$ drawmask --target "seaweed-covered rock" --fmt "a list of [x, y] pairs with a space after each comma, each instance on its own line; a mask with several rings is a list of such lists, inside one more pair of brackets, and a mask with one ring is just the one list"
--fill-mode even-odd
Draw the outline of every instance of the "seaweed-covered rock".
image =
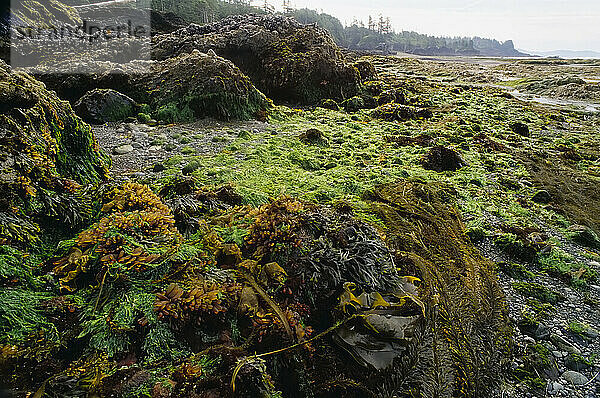
[[338, 111], [341, 109], [340, 106], [335, 100], [331, 99], [323, 99], [319, 106], [325, 109], [333, 110], [334, 111]]
[[354, 96], [344, 101], [340, 104], [342, 108], [348, 112], [356, 112], [365, 107], [365, 102], [363, 98], [359, 96]]
[[312, 128], [299, 135], [299, 140], [305, 144], [310, 145], [328, 146], [328, 141], [324, 134], [320, 130]]
[[41, 73], [35, 74], [49, 86], [67, 99], [74, 100], [88, 91], [99, 88], [117, 90], [139, 103], [148, 103], [157, 117], [167, 121], [188, 121], [195, 118], [212, 117], [224, 119], [247, 119], [255, 117], [260, 112], [269, 109], [271, 105], [267, 99], [232, 62], [220, 57], [202, 53], [196, 50], [189, 54], [183, 54], [160, 62], [136, 61], [121, 65], [103, 62], [91, 61], [88, 66], [93, 65], [98, 72], [90, 75], [74, 75], [69, 72], [73, 65], [64, 65], [65, 73]]
[[101, 124], [106, 122], [119, 121], [131, 116], [134, 112], [136, 105], [135, 101], [125, 95], [110, 89], [96, 89], [87, 93], [76, 102], [73, 107], [76, 113], [86, 121], [90, 123]]
[[426, 119], [432, 117], [431, 111], [427, 109], [403, 105], [396, 103], [389, 103], [378, 107], [372, 111], [371, 115], [375, 118], [387, 121], [404, 121], [421, 118]]
[[44, 85], [27, 74], [13, 72], [4, 62], [0, 63], [0, 241], [11, 243], [27, 243], [35, 238], [37, 228], [36, 217], [52, 217], [63, 222], [70, 219], [74, 224], [78, 207], [69, 201], [76, 203], [80, 184], [94, 183], [106, 177], [108, 160], [100, 151], [89, 126], [76, 116], [67, 102], [61, 100], [53, 93], [47, 90]]
[[510, 127], [513, 132], [520, 135], [525, 137], [529, 137], [530, 133], [529, 126], [524, 123], [520, 122], [516, 122], [512, 124], [511, 123]]
[[455, 171], [465, 166], [466, 162], [462, 158], [459, 153], [452, 149], [441, 146], [435, 146], [428, 151], [424, 156], [421, 162], [424, 168], [438, 172], [451, 171]]
[[264, 111], [270, 107], [268, 100], [234, 64], [227, 60], [220, 57], [202, 53], [196, 50], [189, 54], [184, 54], [153, 65], [149, 73], [135, 79], [133, 83], [133, 98], [139, 98], [142, 102], [149, 103], [157, 112], [159, 118], [177, 120], [177, 112], [189, 113], [197, 118], [211, 116], [226, 119], [248, 119], [256, 117], [260, 111]]
[[243, 15], [230, 17], [215, 23], [201, 26], [192, 24], [169, 35], [161, 35], [154, 38], [153, 55], [156, 59], [164, 59], [196, 49], [203, 51], [213, 50], [219, 55], [231, 60], [250, 77], [256, 86], [269, 97], [277, 100], [301, 103], [315, 103], [324, 98], [345, 99], [358, 94], [360, 90], [360, 74], [356, 68], [345, 64], [343, 55], [328, 32], [314, 25], [302, 25], [293, 19], [281, 16], [263, 15]]
[[375, 67], [371, 61], [367, 59], [360, 59], [352, 65], [357, 68], [360, 74], [361, 79], [363, 82], [376, 80], [378, 77], [378, 75]]

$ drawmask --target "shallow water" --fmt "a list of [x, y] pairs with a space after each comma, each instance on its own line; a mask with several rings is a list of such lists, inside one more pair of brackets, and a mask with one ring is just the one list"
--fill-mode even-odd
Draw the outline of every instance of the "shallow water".
[[575, 108], [577, 110], [581, 110], [587, 112], [594, 112], [592, 113], [600, 112], [600, 104], [581, 101], [560, 99], [524, 93], [519, 92], [518, 89], [510, 92], [513, 96], [520, 100], [530, 102], [534, 102], [547, 105], [556, 106]]

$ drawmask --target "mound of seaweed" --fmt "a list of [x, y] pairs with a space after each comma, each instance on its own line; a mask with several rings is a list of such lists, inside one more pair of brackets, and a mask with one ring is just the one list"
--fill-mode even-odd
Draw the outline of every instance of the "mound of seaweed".
[[[150, 391], [166, 387], [159, 396], [186, 397], [198, 393], [208, 396], [232, 396], [235, 383], [238, 396], [256, 397], [285, 390], [287, 395], [327, 394], [332, 359], [341, 366], [339, 372], [354, 371], [361, 365], [349, 365], [344, 353], [358, 350], [352, 339], [365, 339], [388, 348], [382, 353], [356, 351], [357, 358], [377, 358], [376, 364], [382, 366], [405, 351], [400, 343], [410, 340], [415, 322], [420, 319], [414, 286], [398, 277], [388, 250], [373, 228], [349, 216], [284, 197], [258, 208], [227, 205], [236, 201], [228, 187], [178, 194], [181, 183], [168, 186], [160, 192], [171, 198], [173, 211], [146, 186], [129, 183], [102, 194], [99, 220], [59, 247], [55, 257], [0, 294], [0, 345], [0, 373], [7, 386], [22, 392], [42, 390], [53, 396], [64, 393], [127, 396], [141, 390]], [[185, 239], [175, 226], [195, 219], [193, 232]], [[200, 217], [186, 217], [181, 210], [192, 207], [208, 211]], [[336, 332], [342, 349], [327, 339]], [[389, 325], [384, 322], [387, 315], [399, 323]], [[290, 376], [300, 383], [289, 383]], [[173, 201], [177, 196], [187, 200]]]
[[408, 182], [378, 188], [370, 197], [373, 209], [387, 225], [387, 242], [378, 230], [353, 216], [347, 207], [330, 208], [281, 197], [259, 207], [243, 206], [232, 186], [198, 189], [191, 179], [176, 179], [164, 186], [159, 196], [143, 185], [127, 183], [99, 195], [99, 215], [95, 223], [58, 247], [55, 256], [0, 293], [0, 374], [7, 385], [23, 394], [41, 391], [52, 396], [69, 395], [180, 397], [199, 396], [312, 396], [316, 397], [415, 396], [483, 396], [495, 387], [506, 338], [503, 298], [489, 267], [469, 242], [448, 193], [441, 187]]
[[37, 237], [39, 218], [49, 217], [63, 224], [77, 224], [82, 216], [77, 213], [86, 207], [75, 205], [80, 198], [80, 185], [95, 183], [107, 176], [108, 159], [100, 151], [89, 126], [76, 116], [67, 102], [61, 100], [53, 93], [47, 90], [43, 84], [26, 74], [13, 72], [5, 63], [0, 63], [0, 243], [17, 244], [28, 244]]
[[504, 296], [493, 271], [493, 264], [479, 253], [470, 242], [459, 214], [453, 204], [455, 195], [450, 189], [440, 184], [427, 184], [417, 181], [403, 181], [378, 187], [368, 197], [374, 211], [385, 223], [389, 246], [395, 253], [396, 264], [407, 273], [417, 275], [421, 280], [420, 297], [426, 304], [425, 321], [416, 332], [417, 336], [406, 357], [390, 375], [386, 383], [389, 396], [451, 397], [456, 396], [475, 397], [488, 396], [499, 383], [500, 368], [508, 349], [510, 332]]
[[224, 119], [248, 119], [256, 117], [270, 107], [269, 101], [232, 62], [220, 57], [193, 51], [189, 54], [182, 54], [173, 58], [158, 62], [136, 61], [121, 65], [112, 63], [90, 61], [87, 67], [91, 65], [98, 71], [96, 74], [76, 75], [69, 73], [74, 65], [64, 65], [64, 73], [55, 73], [53, 69], [48, 73], [36, 73], [36, 76], [62, 97], [74, 101], [89, 91], [95, 89], [114, 89], [128, 96], [140, 104], [148, 104], [158, 119], [169, 121], [185, 121], [209, 116]]
[[153, 40], [153, 58], [158, 59], [165, 59], [197, 49], [201, 51], [213, 50], [219, 55], [231, 60], [250, 77], [256, 86], [271, 99], [307, 104], [317, 103], [324, 98], [332, 98], [341, 100], [358, 95], [360, 86], [360, 74], [356, 67], [345, 65], [342, 53], [328, 32], [314, 25], [302, 25], [292, 18], [269, 15], [241, 15], [227, 18], [209, 25], [191, 25], [167, 35], [158, 35]]
[[582, 154], [593, 159], [597, 159], [597, 154], [593, 153], [587, 154], [575, 151], [558, 156], [549, 157], [544, 153], [540, 151], [519, 155], [520, 160], [524, 163], [530, 174], [535, 185], [549, 194], [548, 202], [557, 210], [576, 222], [587, 226], [600, 234], [600, 178], [591, 174], [577, 169], [576, 162], [568, 158], [582, 158]]

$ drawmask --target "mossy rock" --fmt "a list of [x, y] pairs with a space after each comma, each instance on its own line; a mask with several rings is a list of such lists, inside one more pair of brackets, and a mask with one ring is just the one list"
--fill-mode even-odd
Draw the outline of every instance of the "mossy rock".
[[231, 60], [245, 73], [250, 77], [255, 85], [269, 97], [275, 100], [306, 104], [316, 104], [324, 98], [344, 100], [360, 93], [361, 75], [356, 67], [345, 64], [343, 55], [331, 36], [327, 31], [315, 25], [303, 25], [288, 17], [268, 15], [242, 15], [230, 17], [215, 23], [201, 26], [193, 24], [168, 35], [159, 35], [154, 38], [153, 59], [165, 59], [197, 49], [201, 51], [213, 50], [217, 54]]
[[453, 149], [440, 146], [435, 146], [428, 151], [420, 161], [425, 169], [441, 172], [450, 171], [455, 171], [467, 165], [466, 163], [458, 152]]
[[363, 82], [369, 81], [373, 81], [378, 79], [378, 75], [375, 67], [369, 59], [363, 58], [354, 63], [353, 66], [359, 71], [360, 77]]
[[73, 107], [76, 113], [87, 122], [97, 124], [102, 124], [106, 122], [114, 122], [123, 120], [133, 115], [137, 105], [132, 99], [121, 93], [115, 90], [107, 89], [96, 89], [87, 93], [75, 103]]
[[[255, 88], [249, 78], [245, 75], [231, 62], [223, 58], [204, 54], [198, 51], [194, 51], [190, 54], [185, 54], [153, 65], [150, 72], [143, 76], [135, 79], [133, 94], [155, 109], [174, 107], [182, 112], [188, 112], [194, 118], [201, 118], [209, 116], [224, 119], [251, 119], [259, 116], [259, 112], [268, 110], [271, 105], [265, 96]], [[180, 121], [175, 117], [171, 121]]]
[[346, 100], [341, 103], [341, 107], [348, 112], [356, 112], [365, 107], [365, 102], [363, 98], [359, 96], [355, 96]]
[[65, 212], [75, 214], [86, 206], [78, 207], [80, 184], [93, 184], [107, 177], [109, 158], [101, 152], [89, 126], [77, 117], [68, 103], [59, 99], [56, 94], [46, 89], [44, 85], [27, 74], [14, 72], [4, 63], [0, 61], [0, 193], [0, 241], [9, 243], [28, 244], [36, 237], [37, 225], [41, 218], [49, 217], [64, 223], [66, 218], [75, 223], [75, 217], [68, 216]]
[[325, 109], [327, 109], [335, 111], [340, 111], [341, 109], [340, 105], [334, 100], [332, 99], [325, 99], [323, 100], [322, 100], [319, 106]]

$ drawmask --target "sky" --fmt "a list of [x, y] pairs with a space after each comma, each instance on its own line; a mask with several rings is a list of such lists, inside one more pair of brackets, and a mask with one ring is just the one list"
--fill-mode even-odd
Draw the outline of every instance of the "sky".
[[[533, 51], [570, 50], [590, 50], [600, 52], [600, 0], [414, 0], [329, 0], [325, 1], [307, 0], [291, 0], [292, 5], [298, 8], [309, 8], [319, 10], [338, 17], [343, 23], [350, 24], [354, 18], [361, 19], [366, 22], [368, 15], [390, 17], [394, 28], [398, 31], [407, 30], [439, 36], [477, 36], [496, 39], [502, 41], [513, 39], [517, 48]], [[272, 5], [279, 5], [284, 2], [280, 0], [269, 0]]]

